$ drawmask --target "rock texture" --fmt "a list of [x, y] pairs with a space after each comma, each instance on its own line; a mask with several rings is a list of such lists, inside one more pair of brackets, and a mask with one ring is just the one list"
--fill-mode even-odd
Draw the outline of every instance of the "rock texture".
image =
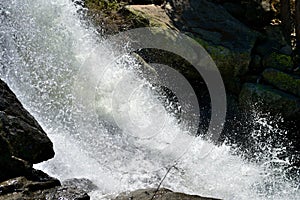
[[283, 54], [275, 52], [272, 52], [272, 53], [265, 55], [263, 61], [263, 66], [266, 68], [274, 68], [280, 70], [288, 71], [292, 69], [294, 64], [293, 65], [292, 57], [288, 55]]
[[261, 85], [261, 84], [246, 83], [243, 87], [241, 92], [239, 96], [239, 100], [242, 106], [247, 107], [245, 108], [251, 109], [253, 105], [258, 106], [262, 110], [266, 112], [271, 112], [272, 114], [276, 114], [281, 113], [284, 117], [291, 118], [296, 118], [300, 117], [300, 103], [299, 98], [292, 95], [287, 94], [270, 86]]
[[[165, 0], [155, 5], [149, 5], [156, 1], [130, 0], [111, 1], [112, 2], [120, 2], [116, 12], [110, 12], [110, 8], [102, 8], [96, 10], [98, 15], [110, 19], [103, 22], [120, 28], [114, 30], [122, 31], [145, 26], [155, 26], [163, 29], [170, 28], [185, 33], [193, 38], [204, 47], [214, 60], [222, 75], [226, 88], [228, 104], [227, 120], [223, 134], [226, 139], [244, 146], [246, 154], [253, 155], [248, 149], [251, 133], [253, 126], [249, 122], [252, 118], [251, 113], [255, 112], [279, 120], [278, 116], [283, 117], [282, 122], [276, 125], [282, 130], [288, 130], [289, 146], [295, 146], [295, 150], [288, 151], [294, 156], [299, 157], [299, 132], [300, 128], [299, 91], [300, 85], [298, 81], [300, 74], [300, 68], [298, 56], [294, 54], [290, 43], [285, 40], [281, 25], [275, 15], [278, 11], [272, 7], [269, 0], [255, 1], [217, 0]], [[205, 122], [201, 129], [208, 127], [210, 115], [210, 100], [206, 85], [193, 66], [180, 57], [174, 54], [155, 49], [142, 49], [136, 52], [144, 59], [147, 63], [158, 63], [170, 66], [183, 75], [194, 88], [201, 106], [201, 117], [201, 122]], [[87, 10], [93, 14], [96, 6], [90, 6], [86, 4]], [[93, 23], [96, 27], [100, 26], [103, 31], [103, 23]], [[97, 0], [87, 0], [84, 2], [101, 2]], [[115, 13], [117, 14], [120, 20], [116, 20]], [[299, 161], [295, 161], [296, 165], [299, 166]], [[279, 138], [286, 137], [280, 135]], [[173, 38], [167, 35], [166, 37]]]
[[[227, 92], [241, 97], [239, 100], [241, 105], [251, 102], [254, 105], [258, 95], [261, 103], [266, 111], [272, 110], [274, 114], [278, 114], [293, 120], [299, 120], [291, 116], [297, 116], [298, 109], [290, 112], [278, 103], [278, 98], [283, 100], [292, 99], [293, 105], [292, 109], [296, 108], [300, 97], [299, 94], [300, 87], [299, 76], [294, 68], [294, 64], [292, 56], [292, 49], [285, 40], [280, 26], [276, 25], [271, 26], [266, 23], [263, 25], [254, 23], [255, 19], [271, 20], [269, 11], [262, 11], [263, 6], [256, 3], [252, 5], [248, 5], [238, 2], [198, 0], [168, 0], [163, 6], [147, 5], [131, 5], [124, 7], [132, 14], [149, 21], [148, 26], [157, 26], [164, 29], [169, 28], [186, 33], [193, 38], [204, 47], [214, 60], [220, 71], [226, 87]], [[146, 62], [153, 63], [161, 63], [172, 67], [184, 75], [195, 88], [200, 85], [200, 91], [205, 91], [205, 87], [203, 87], [203, 80], [190, 64], [177, 56], [170, 53], [151, 49], [147, 49], [137, 52]], [[249, 92], [249, 85], [259, 83], [259, 87], [255, 89], [251, 87], [255, 92]], [[238, 9], [245, 10], [239, 14]], [[259, 26], [260, 33], [256, 30]], [[255, 13], [261, 13], [257, 16]]]
[[148, 20], [150, 26], [156, 26], [164, 28], [167, 28], [176, 29], [172, 22], [172, 21], [166, 13], [164, 9], [160, 6], [155, 5], [151, 4], [152, 5], [129, 5], [124, 8], [129, 11], [131, 14]]
[[[164, 7], [151, 5], [130, 5], [125, 7], [131, 15], [136, 16], [141, 19], [148, 20], [148, 26], [155, 26], [164, 29], [170, 28], [176, 31], [184, 32], [192, 37], [206, 49], [215, 61], [222, 75], [228, 90], [234, 92], [238, 92], [240, 88], [240, 77], [246, 73], [251, 60], [251, 51], [258, 35], [256, 32], [251, 30], [234, 18], [223, 8], [207, 1], [193, 1], [189, 2], [185, 1], [178, 1], [166, 4]], [[181, 72], [189, 79], [202, 79], [189, 64], [176, 56], [162, 51], [157, 51], [147, 50], [148, 52], [143, 51], [140, 55], [148, 62], [159, 60], [159, 62], [173, 67]]]
[[18, 159], [15, 159], [12, 155], [10, 151], [9, 145], [8, 145], [7, 141], [0, 137], [0, 181], [2, 181], [12, 177], [15, 177], [24, 174], [27, 169], [30, 168], [26, 162]]
[[0, 183], [0, 200], [39, 200], [43, 199], [52, 200], [62, 199], [67, 200], [89, 200], [90, 198], [85, 191], [79, 189], [73, 186], [61, 186], [60, 182], [56, 179], [49, 176], [40, 171], [37, 172], [39, 173], [34, 176], [24, 177], [19, 177], [8, 180], [4, 182]]
[[78, 189], [87, 193], [98, 189], [98, 188], [93, 182], [88, 179], [84, 178], [75, 178], [71, 179], [64, 180], [62, 184], [63, 186], [75, 189]]
[[[86, 192], [82, 189], [70, 183], [66, 185], [61, 186], [60, 181], [47, 175], [43, 172], [32, 168], [32, 164], [41, 162], [49, 159], [54, 156], [53, 144], [52, 143], [36, 120], [26, 111], [15, 95], [4, 82], [0, 79], [0, 200], [18, 200], [22, 199], [27, 200], [38, 200], [42, 199], [53, 200], [61, 199], [70, 200], [86, 200], [90, 199]], [[76, 181], [82, 185], [88, 181]]]
[[[29, 192], [36, 192], [34, 191], [49, 189], [57, 186], [61, 186], [59, 180], [55, 179], [40, 171], [36, 170], [32, 170], [32, 173], [29, 175], [28, 173], [26, 176], [22, 176], [10, 179], [0, 183], [0, 199], [6, 199], [5, 197], [9, 196], [13, 196], [12, 192], [13, 193], [22, 193], [26, 191]], [[14, 195], [17, 196], [21, 196], [19, 195]]]
[[300, 77], [298, 76], [293, 75], [274, 69], [270, 68], [265, 70], [264, 71], [262, 74], [263, 78], [270, 84], [280, 89], [281, 90], [288, 92], [299, 97], [300, 97]]
[[41, 162], [52, 158], [54, 155], [53, 145], [49, 138], [34, 118], [26, 111], [13, 93], [5, 83], [0, 79], [0, 141], [1, 145], [0, 160], [0, 181], [18, 175], [22, 175], [24, 169], [30, 167], [32, 164]]
[[214, 198], [202, 197], [194, 195], [190, 195], [181, 193], [177, 193], [167, 189], [163, 188], [158, 191], [155, 190], [157, 189], [143, 189], [139, 190], [129, 193], [125, 193], [121, 194], [116, 198], [113, 200], [129, 200], [127, 199], [134, 200], [151, 200], [154, 195], [154, 197], [155, 200], [218, 200]]
[[170, 5], [167, 10], [177, 28], [180, 30], [192, 35], [210, 54], [216, 63], [228, 88], [234, 92], [235, 88], [231, 88], [232, 82], [238, 82], [238, 78], [246, 73], [251, 60], [251, 51], [253, 48], [259, 34], [252, 30], [230, 15], [224, 7], [205, 0], [192, 0], [188, 1], [184, 0], [170, 0]]

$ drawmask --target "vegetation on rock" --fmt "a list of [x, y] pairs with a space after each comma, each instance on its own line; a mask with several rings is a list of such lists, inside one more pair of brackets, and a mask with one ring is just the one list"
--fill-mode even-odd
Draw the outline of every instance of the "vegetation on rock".
[[274, 52], [269, 55], [266, 56], [263, 61], [263, 64], [265, 68], [275, 68], [280, 70], [291, 71], [291, 70], [293, 67], [294, 66], [293, 61], [291, 56], [278, 53]]
[[270, 69], [266, 69], [262, 74], [263, 77], [267, 82], [280, 89], [288, 92], [299, 97], [300, 97], [300, 77], [294, 76], [280, 71], [275, 69], [269, 68]]

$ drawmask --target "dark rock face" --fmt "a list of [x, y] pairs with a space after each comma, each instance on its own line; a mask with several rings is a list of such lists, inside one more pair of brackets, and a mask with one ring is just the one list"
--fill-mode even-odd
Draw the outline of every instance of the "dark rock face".
[[88, 194], [81, 190], [63, 186], [61, 187], [57, 187], [49, 190], [36, 192], [34, 195], [34, 199], [40, 199], [44, 197], [47, 199], [52, 200], [62, 199], [71, 200], [90, 200], [90, 198]]
[[170, 6], [167, 6], [168, 14], [178, 29], [192, 35], [208, 52], [214, 60], [220, 71], [227, 87], [231, 91], [236, 92], [236, 84], [239, 84], [239, 76], [241, 76], [248, 72], [248, 67], [251, 60], [251, 52], [259, 34], [252, 30], [230, 15], [224, 7], [205, 0], [189, 0], [191, 1], [183, 0], [170, 0]]
[[266, 0], [256, 1], [245, 1], [223, 0], [210, 0], [212, 1], [219, 4], [223, 5], [230, 14], [239, 20], [251, 27], [251, 28], [260, 29], [269, 24], [272, 19], [274, 18], [275, 14], [275, 12], [270, 8], [269, 4]]
[[26, 163], [12, 157], [7, 141], [0, 137], [0, 154], [1, 152], [0, 159], [0, 181], [5, 180], [11, 177], [15, 177], [23, 174], [28, 168], [28, 166], [26, 166]]
[[214, 198], [212, 198], [202, 197], [194, 195], [189, 195], [181, 193], [177, 193], [167, 189], [165, 189], [163, 188], [156, 192], [156, 189], [143, 189], [132, 192], [128, 194], [128, 193], [121, 194], [114, 200], [129, 200], [127, 199], [134, 200], [150, 200], [154, 195], [156, 196], [152, 199], [159, 200], [218, 200]]
[[255, 41], [257, 36], [253, 31], [231, 16], [226, 10], [223, 6], [217, 5], [206, 0], [192, 0], [188, 1], [184, 0], [176, 1], [178, 0], [170, 0], [173, 10], [169, 11], [171, 15], [177, 15], [175, 24], [182, 30], [198, 34], [202, 37], [201, 38], [212, 43], [216, 45], [221, 45], [225, 47], [233, 50], [238, 51], [248, 50], [252, 48], [253, 41]]
[[278, 113], [282, 114], [285, 118], [298, 118], [300, 111], [300, 99], [292, 95], [287, 94], [270, 86], [262, 85], [261, 84], [246, 83], [243, 87], [239, 97], [239, 101], [242, 106], [245, 107], [251, 108], [251, 105], [258, 103], [261, 109], [266, 112], [270, 112], [274, 114], [278, 114]]
[[0, 183], [0, 200], [17, 200], [21, 199], [28, 200], [35, 200], [41, 199], [54, 200], [58, 199], [75, 200], [90, 200], [89, 196], [83, 191], [77, 188], [69, 186], [61, 186], [58, 180], [47, 175], [40, 171], [35, 170], [31, 176], [25, 177], [24, 176], [11, 179], [4, 182]]
[[62, 186], [59, 180], [51, 177], [43, 172], [32, 168], [32, 164], [47, 160], [54, 156], [53, 144], [52, 143], [35, 119], [26, 111], [13, 93], [5, 83], [0, 79], [0, 183], [0, 200], [18, 200], [22, 199], [27, 200], [38, 200], [42, 199], [53, 200], [61, 199], [72, 200], [89, 200], [90, 198], [83, 189], [72, 184], [71, 182], [67, 185]]
[[[150, 22], [148, 26], [157, 26], [163, 28], [169, 28], [186, 33], [193, 38], [206, 49], [215, 62], [221, 74], [228, 93], [238, 96], [244, 96], [239, 101], [252, 99], [251, 103], [256, 104], [257, 98], [251, 98], [257, 93], [264, 105], [266, 111], [273, 110], [275, 115], [288, 116], [289, 120], [299, 120], [291, 116], [297, 116], [298, 108], [293, 113], [295, 114], [288, 113], [284, 106], [279, 106], [275, 104], [275, 96], [284, 101], [292, 98], [299, 99], [299, 68], [295, 68], [292, 55], [292, 48], [285, 40], [280, 25], [270, 25], [270, 20], [265, 18], [268, 22], [258, 29], [260, 32], [252, 30], [256, 25], [248, 26], [255, 20], [268, 15], [266, 12], [259, 12], [263, 16], [256, 16], [257, 8], [254, 4], [248, 5], [239, 1], [199, 0], [167, 0], [165, 4], [161, 7], [148, 5], [144, 6], [135, 5], [126, 7], [134, 15], [141, 16]], [[193, 70], [193, 66], [177, 57], [167, 52], [146, 49], [137, 52], [147, 63], [160, 63], [165, 64], [177, 70], [186, 77], [193, 86], [201, 85], [200, 91], [204, 91], [202, 85], [203, 80]], [[242, 86], [248, 83], [259, 83], [263, 85], [254, 93], [248, 92]], [[154, 10], [160, 10], [159, 15], [154, 14]], [[260, 3], [259, 10], [264, 9]], [[157, 20], [157, 18], [162, 19], [168, 18], [168, 20]], [[292, 108], [298, 107], [294, 103]], [[244, 12], [239, 12], [241, 8]], [[164, 13], [167, 13], [167, 18]]]
[[55, 179], [40, 171], [36, 170], [32, 170], [31, 173], [26, 175], [26, 177], [24, 176], [17, 177], [0, 183], [0, 196], [1, 194], [0, 199], [3, 198], [3, 195], [7, 195], [11, 193], [18, 192], [26, 191], [35, 192], [35, 191], [49, 189], [57, 186], [61, 186], [59, 180]]
[[53, 144], [52, 143], [43, 130], [33, 117], [26, 111], [13, 93], [4, 82], [0, 79], [0, 141], [1, 145], [0, 160], [0, 181], [9, 178], [22, 174], [24, 169], [29, 168], [31, 164], [38, 163], [49, 159], [54, 156]]
[[74, 189], [78, 189], [83, 191], [87, 193], [95, 190], [99, 188], [90, 180], [85, 178], [74, 178], [72, 179], [68, 179], [64, 181], [63, 181], [62, 185], [66, 187], [69, 187]]
[[298, 76], [292, 75], [275, 69], [269, 68], [262, 73], [263, 78], [270, 84], [281, 90], [285, 91], [294, 95], [300, 97], [300, 77]]
[[274, 68], [285, 71], [291, 71], [291, 68], [292, 70], [294, 63], [293, 65], [292, 57], [287, 55], [282, 54], [274, 52], [265, 56], [264, 55], [263, 64], [264, 68]]

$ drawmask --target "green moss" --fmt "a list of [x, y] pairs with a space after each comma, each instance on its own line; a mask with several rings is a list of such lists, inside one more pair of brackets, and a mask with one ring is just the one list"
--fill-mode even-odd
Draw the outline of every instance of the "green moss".
[[118, 1], [114, 0], [86, 0], [85, 3], [85, 5], [88, 9], [93, 10], [106, 10], [107, 12], [112, 11], [117, 11], [121, 8], [121, 4]]
[[151, 27], [159, 27], [164, 29], [168, 29], [169, 27], [163, 22], [159, 21], [159, 19], [158, 19], [153, 16], [143, 12], [139, 10], [133, 9], [132, 7], [128, 6], [126, 6], [126, 8], [131, 14], [130, 13], [131, 18], [134, 18], [140, 21], [146, 22], [147, 21], [148, 23], [143, 25], [145, 25]]
[[274, 52], [273, 52], [264, 59], [264, 66], [268, 68], [274, 68], [282, 70], [288, 70], [292, 68], [294, 64], [293, 63], [292, 57], [287, 55], [281, 54]]
[[197, 37], [191, 37], [200, 44], [209, 54], [215, 62], [221, 74], [225, 84], [228, 91], [235, 93], [239, 92], [241, 85], [238, 77], [241, 75], [245, 74], [248, 70], [249, 63], [250, 61], [250, 57], [251, 56], [246, 53], [236, 52], [234, 52], [230, 50], [225, 47], [218, 45], [213, 45], [202, 39]]
[[201, 38], [193, 37], [203, 48], [205, 48], [215, 62], [224, 78], [230, 78], [245, 74], [248, 69], [249, 61], [249, 55], [246, 53], [235, 53], [224, 47], [219, 45], [214, 45], [210, 44]]
[[271, 58], [275, 60], [279, 63], [283, 65], [288, 67], [291, 66], [292, 66], [292, 59], [291, 57], [286, 55], [273, 53], [271, 56]]
[[272, 69], [266, 69], [262, 74], [265, 80], [269, 82], [271, 84], [282, 90], [286, 91], [295, 95], [300, 96], [300, 79], [289, 74], [282, 72], [278, 70]]
[[127, 12], [124, 17], [125, 17], [127, 21], [130, 20], [134, 22], [136, 28], [137, 27], [145, 27], [149, 26], [150, 23], [149, 20], [146, 15], [140, 12], [133, 9], [128, 9], [128, 7], [125, 7], [127, 11]]

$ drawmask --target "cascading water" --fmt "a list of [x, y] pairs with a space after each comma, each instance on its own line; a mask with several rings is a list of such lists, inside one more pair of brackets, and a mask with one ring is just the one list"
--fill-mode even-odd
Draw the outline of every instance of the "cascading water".
[[[0, 71], [0, 77], [6, 81], [14, 91], [27, 109], [33, 114], [48, 134], [54, 144], [56, 155], [54, 159], [35, 166], [62, 180], [75, 177], [84, 177], [92, 180], [100, 189], [91, 194], [93, 199], [104, 199], [119, 192], [149, 187], [155, 187], [166, 172], [166, 167], [173, 163], [159, 152], [173, 139], [175, 134], [187, 135], [185, 129], [179, 125], [173, 116], [168, 114], [154, 94], [145, 80], [137, 75], [136, 71], [138, 67], [135, 61], [129, 56], [124, 56], [119, 59], [115, 58], [114, 51], [108, 41], [101, 44], [92, 29], [84, 27], [78, 17], [76, 8], [70, 0], [35, 0], [11, 1], [5, 0], [0, 2], [0, 46], [1, 50]], [[300, 199], [299, 184], [285, 177], [281, 172], [282, 167], [273, 168], [267, 165], [268, 159], [258, 163], [250, 163], [245, 161], [240, 157], [232, 154], [232, 148], [226, 145], [216, 146], [196, 137], [191, 146], [178, 161], [176, 169], [172, 170], [162, 185], [177, 191], [229, 199]], [[142, 140], [127, 134], [112, 121], [115, 114], [119, 115], [122, 124], [122, 113], [125, 109], [130, 115], [131, 119], [141, 127], [149, 127], [150, 131], [155, 131], [157, 127], [148, 126], [156, 122], [164, 121], [163, 125], [160, 129], [161, 134], [147, 140]], [[125, 85], [139, 86], [129, 100], [124, 98], [122, 92], [117, 96], [120, 106], [118, 112], [114, 112], [111, 103], [112, 94], [120, 79], [127, 81]], [[83, 91], [75, 87], [78, 82], [88, 84], [93, 81], [97, 83], [97, 88]], [[96, 93], [94, 100], [82, 98], [79, 105], [74, 103], [76, 98], [86, 96], [90, 93]], [[86, 71], [86, 65], [97, 65], [97, 71]], [[203, 156], [203, 145], [212, 150], [208, 156]], [[78, 74], [87, 74], [88, 80], [80, 80]], [[288, 164], [288, 160], [281, 160], [275, 156], [271, 159]], [[97, 58], [89, 56], [96, 49]], [[90, 106], [92, 102], [94, 109], [92, 113]], [[98, 75], [103, 77], [98, 83]], [[263, 126], [262, 119], [257, 121]], [[128, 125], [127, 129], [133, 128]]]

